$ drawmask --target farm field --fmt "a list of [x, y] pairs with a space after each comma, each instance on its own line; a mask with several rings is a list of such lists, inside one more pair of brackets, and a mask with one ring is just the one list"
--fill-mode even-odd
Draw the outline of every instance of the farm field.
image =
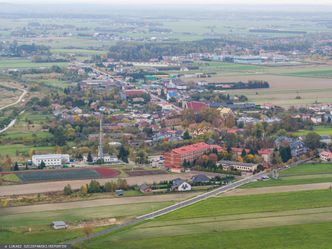
[[15, 90], [10, 90], [2, 87], [1, 83], [0, 86], [0, 107], [2, 107], [15, 102], [19, 97], [22, 93], [21, 91]]
[[55, 146], [38, 146], [36, 147], [32, 145], [16, 144], [9, 144], [7, 145], [0, 145], [0, 154], [3, 156], [7, 155], [11, 156], [15, 156], [18, 153], [27, 154], [32, 150], [33, 150], [37, 153], [54, 153], [55, 149]]
[[[215, 248], [216, 244], [221, 245], [217, 248], [293, 248], [297, 248], [301, 242], [301, 248], [315, 248], [313, 239], [321, 241], [328, 246], [332, 241], [327, 232], [319, 233], [318, 229], [324, 227], [331, 231], [332, 209], [331, 192], [327, 189], [317, 191], [311, 191], [242, 196], [212, 198], [141, 224], [92, 240], [86, 243], [87, 248], [103, 248], [107, 243], [119, 248], [172, 248], [176, 247], [191, 248], [193, 244], [202, 248]], [[280, 246], [285, 244], [280, 244], [280, 236], [287, 241], [288, 247]], [[313, 237], [302, 247], [303, 239], [307, 241], [306, 233]]]
[[98, 167], [100, 168], [78, 168], [72, 169], [50, 170], [44, 170], [24, 171], [15, 173], [22, 181], [24, 183], [34, 182], [49, 181], [57, 181], [85, 179], [111, 178], [116, 177], [119, 173], [118, 171], [110, 168], [104, 168]]
[[33, 68], [50, 67], [54, 65], [56, 65], [64, 67], [68, 65], [68, 63], [66, 62], [58, 62], [52, 63], [54, 62], [46, 63], [35, 63], [25, 59], [1, 59], [0, 64], [0, 70], [8, 69], [23, 68]]
[[64, 49], [59, 48], [57, 49], [51, 49], [51, 52], [57, 54], [72, 54], [85, 56], [98, 55], [102, 55], [107, 53], [107, 51], [88, 49], [68, 49], [62, 48]]
[[321, 174], [332, 174], [332, 164], [330, 163], [319, 163], [315, 164], [303, 164], [286, 170], [281, 172], [280, 173], [281, 176], [300, 175], [304, 175]]
[[332, 70], [330, 69], [317, 69], [315, 70], [311, 70], [301, 71], [290, 73], [283, 73], [283, 75], [293, 76], [300, 77], [309, 77], [326, 78], [332, 78]]
[[16, 156], [19, 154], [27, 155], [31, 150], [35, 150], [37, 152], [54, 152], [54, 146], [44, 146], [38, 147], [34, 146], [35, 142], [44, 139], [48, 139], [52, 140], [53, 135], [46, 130], [43, 129], [43, 124], [45, 124], [51, 120], [52, 116], [45, 114], [34, 112], [25, 112], [18, 116], [17, 120], [14, 126], [4, 133], [0, 135], [1, 142], [7, 145], [0, 145], [0, 154], [3, 155]]
[[[218, 76], [205, 79], [210, 82], [230, 82], [254, 80], [263, 80], [268, 81], [270, 85], [270, 89], [254, 89], [232, 90], [228, 90], [232, 94], [246, 95], [250, 102], [261, 104], [268, 102], [284, 107], [297, 106], [304, 106], [307, 104], [312, 104], [317, 101], [320, 103], [328, 103], [332, 101], [331, 93], [332, 91], [332, 80], [330, 79], [297, 77], [262, 74], [255, 75], [239, 76]], [[302, 99], [295, 99], [298, 94]], [[190, 79], [186, 80], [190, 82]]]
[[325, 183], [332, 182], [332, 164], [304, 164], [296, 167], [285, 170], [280, 172], [280, 177], [276, 180], [272, 179], [265, 181], [258, 181], [247, 184], [241, 187], [244, 188], [252, 188], [267, 187], [280, 186], [295, 185], [306, 184], [321, 183]]
[[[141, 215], [147, 212], [151, 212], [169, 205], [173, 204], [172, 200], [167, 202], [147, 203], [141, 203], [125, 205], [107, 206], [87, 208], [77, 208], [65, 210], [38, 212], [33, 212], [29, 213], [8, 215], [9, 214], [2, 215], [0, 214], [0, 227], [1, 231], [0, 236], [0, 243], [16, 243], [20, 240], [20, 243], [59, 243], [79, 236], [83, 236], [82, 229], [84, 222], [95, 222], [95, 225], [99, 224], [108, 225], [113, 224], [107, 220], [115, 218], [117, 222], [121, 221]], [[50, 228], [50, 223], [56, 220], [63, 220], [73, 227], [65, 231], [55, 231]], [[31, 232], [27, 232], [29, 228], [31, 228]], [[100, 229], [95, 227], [95, 231]]]

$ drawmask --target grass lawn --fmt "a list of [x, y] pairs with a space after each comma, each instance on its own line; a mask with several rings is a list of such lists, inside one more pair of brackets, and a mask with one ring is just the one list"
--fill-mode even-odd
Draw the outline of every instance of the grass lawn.
[[296, 136], [303, 136], [310, 132], [315, 132], [320, 135], [328, 135], [332, 136], [332, 127], [316, 126], [312, 131], [306, 130], [301, 130], [297, 132], [293, 133], [292, 134]]

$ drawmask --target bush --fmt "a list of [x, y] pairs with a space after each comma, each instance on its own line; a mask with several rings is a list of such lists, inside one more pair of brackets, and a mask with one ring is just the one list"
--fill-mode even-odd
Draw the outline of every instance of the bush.
[[68, 186], [67, 184], [64, 188], [64, 194], [67, 195], [71, 195], [73, 192], [71, 187], [69, 183]]
[[88, 192], [91, 193], [97, 193], [102, 192], [102, 189], [99, 182], [95, 180], [91, 180], [91, 181], [88, 187]]

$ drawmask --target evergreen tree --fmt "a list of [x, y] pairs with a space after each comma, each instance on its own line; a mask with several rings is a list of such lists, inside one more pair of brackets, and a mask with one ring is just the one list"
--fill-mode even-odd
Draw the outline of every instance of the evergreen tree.
[[182, 137], [184, 140], [188, 140], [192, 138], [189, 133], [187, 129], [183, 134]]
[[92, 163], [93, 162], [93, 158], [91, 152], [89, 152], [87, 158], [87, 162]]
[[118, 158], [124, 162], [128, 163], [128, 161], [129, 151], [122, 145], [119, 150]]
[[15, 162], [14, 167], [14, 171], [18, 171], [19, 169], [18, 164], [19, 163]]
[[288, 161], [288, 160], [292, 158], [291, 152], [291, 148], [288, 146], [286, 147], [280, 147], [279, 151], [280, 155], [281, 158], [284, 163]]

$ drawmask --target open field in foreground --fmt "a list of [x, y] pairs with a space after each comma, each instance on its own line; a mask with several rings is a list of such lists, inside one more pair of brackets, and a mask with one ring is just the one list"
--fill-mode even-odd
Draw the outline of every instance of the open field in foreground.
[[280, 172], [280, 177], [276, 180], [272, 179], [265, 181], [258, 181], [250, 183], [246, 185], [242, 186], [242, 188], [254, 188], [265, 187], [278, 186], [295, 185], [302, 184], [325, 183], [332, 183], [332, 164], [322, 164], [316, 163], [318, 164], [305, 164], [285, 170]]
[[[253, 248], [325, 248], [332, 243], [332, 239], [324, 229], [332, 232], [332, 192], [327, 190], [298, 192], [226, 197], [221, 196], [204, 201], [155, 219], [90, 241], [86, 243], [87, 248], [102, 248], [110, 244], [116, 248], [202, 248], [206, 249], [213, 248]], [[319, 247], [315, 246], [319, 240]]]
[[[98, 224], [107, 225], [112, 225], [112, 222], [108, 222], [108, 219], [114, 219], [118, 222], [141, 215], [147, 212], [151, 212], [169, 205], [175, 203], [171, 201], [170, 202], [148, 203], [142, 203], [125, 205], [107, 206], [87, 208], [79, 208], [54, 211], [38, 212], [19, 214], [15, 214], [9, 215], [0, 213], [0, 243], [17, 243], [18, 241], [21, 243], [58, 243], [68, 239], [83, 235], [82, 228], [85, 222], [95, 222], [90, 226], [98, 226]], [[66, 231], [55, 231], [50, 227], [51, 221], [63, 220], [72, 226]], [[32, 232], [28, 232], [29, 228], [31, 228]]]

